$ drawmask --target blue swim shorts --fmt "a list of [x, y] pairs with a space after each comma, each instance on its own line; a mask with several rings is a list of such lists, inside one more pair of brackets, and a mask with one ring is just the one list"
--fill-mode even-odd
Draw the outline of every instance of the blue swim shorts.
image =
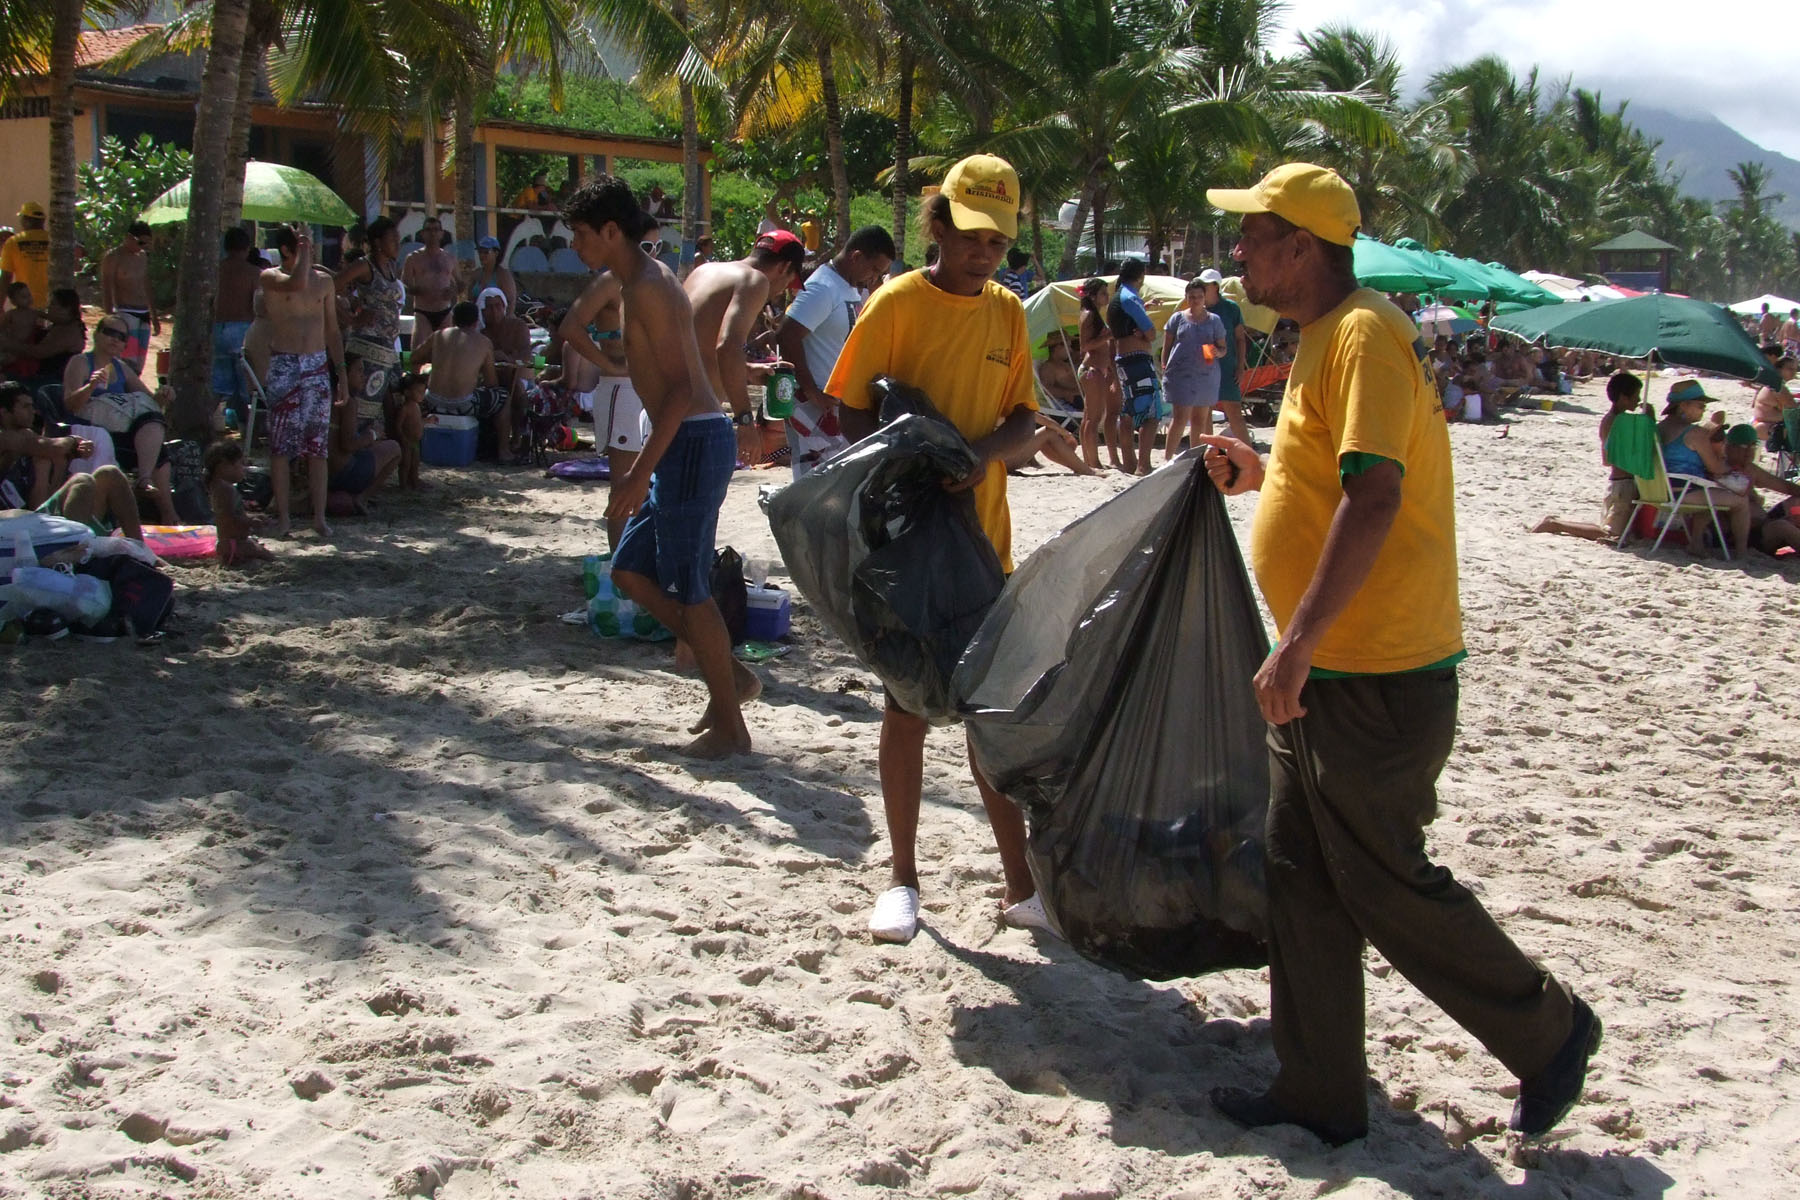
[[661, 590], [685, 606], [709, 600], [718, 515], [737, 463], [737, 441], [732, 423], [722, 415], [708, 414], [684, 420], [653, 474], [646, 504], [627, 523], [613, 558], [613, 571], [626, 571], [653, 579]]

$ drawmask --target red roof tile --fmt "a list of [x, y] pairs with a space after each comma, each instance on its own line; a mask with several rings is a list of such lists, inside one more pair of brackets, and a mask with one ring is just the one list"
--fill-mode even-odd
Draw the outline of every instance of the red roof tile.
[[155, 24], [142, 24], [107, 30], [86, 30], [82, 32], [77, 52], [76, 65], [77, 69], [93, 68], [107, 61], [130, 47], [145, 36], [162, 27]]

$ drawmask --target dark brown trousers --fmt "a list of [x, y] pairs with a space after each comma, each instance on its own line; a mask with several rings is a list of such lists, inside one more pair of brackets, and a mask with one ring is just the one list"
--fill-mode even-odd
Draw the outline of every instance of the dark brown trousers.
[[1308, 1122], [1352, 1133], [1367, 1129], [1363, 962], [1365, 940], [1520, 1078], [1542, 1070], [1572, 1030], [1570, 993], [1508, 938], [1472, 894], [1426, 855], [1424, 829], [1436, 816], [1435, 784], [1454, 742], [1458, 699], [1457, 673], [1452, 670], [1308, 681], [1301, 696], [1306, 716], [1270, 730], [1271, 796], [1267, 832], [1273, 1042], [1281, 1065], [1271, 1098]]

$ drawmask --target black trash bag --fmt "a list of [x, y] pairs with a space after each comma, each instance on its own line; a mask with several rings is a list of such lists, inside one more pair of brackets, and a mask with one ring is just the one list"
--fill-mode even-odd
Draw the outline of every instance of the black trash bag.
[[1192, 450], [1067, 528], [1016, 572], [962, 659], [955, 679], [977, 763], [992, 783], [1022, 807], [1029, 825], [1029, 864], [1055, 928], [1085, 957], [1132, 976], [1162, 980], [1266, 963], [1263, 849], [1268, 787], [1265, 730], [1251, 682], [1269, 648], [1225, 506]]
[[877, 675], [905, 710], [932, 719], [950, 718], [957, 710], [950, 680], [960, 655], [1001, 591], [1004, 579], [998, 557], [979, 524], [970, 492], [946, 492], [942, 481], [966, 476], [978, 462], [967, 442], [917, 391], [883, 378], [870, 387], [884, 417], [891, 411], [904, 414], [773, 496], [767, 506], [771, 526], [793, 583], [825, 623]]
[[711, 595], [720, 611], [733, 646], [740, 644], [746, 640], [748, 598], [743, 559], [734, 548], [728, 546], [717, 551], [710, 575]]

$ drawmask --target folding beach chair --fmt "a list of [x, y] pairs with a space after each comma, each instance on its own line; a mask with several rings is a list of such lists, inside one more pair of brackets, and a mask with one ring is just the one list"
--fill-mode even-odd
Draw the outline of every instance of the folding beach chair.
[[244, 416], [243, 445], [247, 449], [253, 446], [257, 412], [259, 407], [265, 410], [269, 407], [269, 400], [263, 385], [240, 349], [237, 359], [237, 368], [244, 383], [247, 399], [247, 408]]
[[1726, 490], [1716, 481], [1693, 475], [1667, 473], [1659, 441], [1654, 459], [1654, 477], [1634, 476], [1639, 493], [1631, 517], [1617, 544], [1621, 549], [1630, 536], [1640, 510], [1648, 508], [1663, 514], [1662, 524], [1652, 548], [1652, 554], [1659, 550], [1671, 524], [1678, 518], [1708, 514], [1725, 558], [1731, 559], [1730, 543], [1723, 530], [1713, 496]]
[[1767, 447], [1775, 453], [1773, 473], [1782, 478], [1793, 478], [1800, 474], [1800, 407], [1791, 407], [1784, 412], [1782, 426], [1775, 431]]

